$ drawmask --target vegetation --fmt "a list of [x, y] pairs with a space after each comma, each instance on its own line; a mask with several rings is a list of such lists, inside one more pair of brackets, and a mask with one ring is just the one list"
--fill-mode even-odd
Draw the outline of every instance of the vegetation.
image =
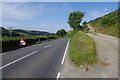
[[83, 22], [83, 26], [80, 26], [80, 22], [81, 22], [83, 17], [85, 13], [83, 11], [83, 13], [79, 11], [75, 12], [75, 11], [71, 13], [70, 14], [68, 20], [69, 20], [68, 22], [71, 28], [73, 28], [73, 30], [68, 31], [66, 36], [69, 38], [70, 38], [69, 54], [71, 59], [76, 66], [85, 65], [85, 66], [92, 65], [95, 63], [96, 63], [97, 59], [96, 56], [97, 56], [95, 52], [94, 42], [91, 37], [90, 37], [85, 33], [84, 32], [88, 30], [87, 23], [85, 22]]
[[85, 20], [82, 25], [82, 28], [84, 32], [88, 32], [89, 28], [88, 29], [87, 22]]
[[70, 42], [69, 53], [71, 59], [76, 66], [85, 65], [85, 66], [92, 65], [95, 63], [96, 63], [97, 59], [96, 56], [97, 58], [96, 52], [95, 54], [94, 42], [91, 37], [90, 37], [85, 33], [81, 31], [76, 32], [73, 30], [71, 30], [71, 32], [70, 30], [66, 36], [69, 38], [70, 38]]
[[58, 30], [56, 34], [59, 36], [62, 36], [63, 38], [63, 34], [64, 36], [67, 32], [63, 29], [59, 30]]
[[118, 30], [120, 33], [120, 29], [118, 29], [118, 23], [119, 17], [118, 19], [120, 11], [120, 10], [117, 10], [101, 17], [94, 19], [96, 20], [91, 20], [89, 23], [93, 28], [96, 32], [105, 34], [114, 36], [118, 37], [120, 37], [120, 36], [118, 36]]
[[[39, 35], [50, 35], [50, 33], [43, 31], [39, 31], [29, 30], [15, 29], [11, 31], [13, 37], [14, 36], [26, 36]], [[2, 31], [2, 36], [10, 36], [10, 31], [9, 30], [2, 27], [0, 27]]]
[[49, 41], [55, 39], [59, 38], [58, 37], [58, 36], [51, 34], [50, 36], [50, 33], [41, 31], [34, 31], [24, 30], [18, 29], [12, 30], [12, 36], [10, 36], [10, 34], [9, 30], [5, 29], [6, 28], [1, 27], [2, 33], [2, 52], [6, 52], [7, 51], [23, 47], [25, 46], [20, 46], [19, 43], [20, 45], [20, 40], [23, 39], [26, 41], [26, 46], [32, 45], [35, 44], [44, 42]]
[[[56, 39], [59, 37], [54, 35], [53, 35], [50, 35], [46, 36], [23, 36], [15, 37], [3, 36], [2, 39], [2, 52], [4, 52], [15, 49], [20, 48], [25, 46], [20, 46], [19, 43], [20, 45], [20, 40], [23, 39], [26, 41], [26, 46], [29, 46], [34, 44], [41, 43], [47, 41], [54, 40], [52, 39]], [[11, 48], [11, 46], [12, 46], [12, 47]]]
[[[2, 34], [1, 32], [2, 36], [10, 36], [10, 31], [2, 27], [0, 27]], [[19, 36], [21, 35], [15, 32], [12, 32], [12, 36]]]
[[82, 29], [82, 26], [81, 28], [80, 24], [85, 13], [83, 12], [77, 11], [73, 11], [73, 12], [69, 14], [68, 23], [70, 26], [72, 28], [76, 31]]
[[32, 31], [28, 30], [26, 30], [16, 29], [12, 31], [16, 32], [20, 33], [19, 34], [23, 36], [28, 35], [50, 35], [50, 33], [43, 31], [38, 31], [30, 30]]

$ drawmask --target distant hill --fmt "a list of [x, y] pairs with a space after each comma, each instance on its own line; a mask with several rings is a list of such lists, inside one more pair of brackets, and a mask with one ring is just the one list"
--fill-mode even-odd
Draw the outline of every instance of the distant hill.
[[[10, 36], [10, 31], [2, 27], [0, 27], [0, 28], [2, 31], [0, 31], [0, 34], [2, 34], [2, 36]], [[17, 33], [17, 32], [12, 31], [12, 36], [20, 36], [20, 34]], [[2, 33], [1, 33], [2, 32]]]
[[[13, 30], [12, 31], [12, 36], [25, 36], [38, 35], [50, 35], [50, 33], [43, 31], [39, 31], [29, 30], [15, 29]], [[10, 31], [9, 30], [2, 27], [0, 27], [2, 31], [2, 36], [10, 36]]]
[[117, 11], [112, 12], [101, 17], [94, 19], [96, 20], [90, 20], [92, 21], [88, 22], [91, 27], [96, 31], [94, 32], [101, 33], [114, 36], [119, 37], [118, 34], [118, 30], [120, 33], [120, 29], [118, 29], [118, 14], [120, 16], [119, 12], [120, 14], [120, 10], [115, 10]]
[[0, 27], [0, 31], [1, 29], [0, 34], [5, 35], [9, 35], [9, 31], [2, 27]]
[[50, 35], [50, 33], [44, 31], [40, 31], [28, 30], [16, 29], [12, 31], [16, 32], [21, 35]]

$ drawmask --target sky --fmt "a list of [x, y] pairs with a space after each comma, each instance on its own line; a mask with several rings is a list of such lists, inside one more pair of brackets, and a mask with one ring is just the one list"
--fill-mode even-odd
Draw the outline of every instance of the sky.
[[2, 26], [6, 28], [10, 27], [14, 27], [14, 29], [20, 29], [31, 30], [46, 31], [52, 33], [54, 33], [61, 29], [65, 29], [66, 31], [71, 30], [71, 29], [68, 23], [67, 24], [69, 14], [74, 11], [78, 11], [85, 12], [85, 15], [82, 20], [81, 25], [83, 21], [87, 21], [87, 22], [94, 19], [102, 16], [109, 13], [114, 11], [118, 9], [118, 2], [2, 2], [2, 10], [0, 10], [0, 13], [2, 13], [2, 15], [0, 15], [1, 18], [2, 16]]
[[118, 2], [120, 0], [1, 0], [1, 2]]

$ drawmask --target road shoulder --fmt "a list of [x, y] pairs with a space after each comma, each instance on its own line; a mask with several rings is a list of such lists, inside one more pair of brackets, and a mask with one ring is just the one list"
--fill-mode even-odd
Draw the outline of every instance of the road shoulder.
[[85, 68], [81, 69], [80, 67], [75, 67], [71, 60], [70, 59], [69, 54], [69, 50], [68, 49], [67, 53], [64, 65], [63, 66], [63, 71], [62, 69], [60, 78], [118, 78], [118, 44], [117, 46], [118, 42], [117, 41], [119, 40], [109, 39], [106, 37], [103, 38], [103, 37], [98, 36], [90, 34], [89, 36], [91, 36], [95, 42], [95, 44], [97, 52], [98, 58], [100, 61], [96, 64], [92, 65], [94, 66], [92, 67], [86, 72]]

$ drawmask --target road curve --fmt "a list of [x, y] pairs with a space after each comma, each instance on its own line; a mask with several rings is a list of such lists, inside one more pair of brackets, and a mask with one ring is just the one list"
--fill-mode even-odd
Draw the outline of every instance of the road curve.
[[[99, 77], [106, 78], [118, 78], [118, 38], [106, 35], [100, 34], [101, 33], [96, 33], [96, 35], [93, 35], [88, 33], [88, 35], [92, 37], [95, 42], [95, 45], [98, 58], [99, 62], [98, 60], [98, 65], [102, 65], [96, 68], [97, 69], [95, 70], [100, 72], [98, 74], [101, 76]], [[99, 67], [99, 70], [97, 70], [98, 69]]]
[[2, 69], [2, 78], [56, 78], [58, 74], [58, 71], [59, 73], [62, 65], [61, 62], [63, 58], [66, 47], [68, 43], [69, 39], [65, 38], [56, 40], [48, 42], [47, 42], [40, 44], [35, 45], [23, 48], [22, 48], [15, 50], [7, 52], [2, 54], [2, 67], [1, 65], [0, 69]]

